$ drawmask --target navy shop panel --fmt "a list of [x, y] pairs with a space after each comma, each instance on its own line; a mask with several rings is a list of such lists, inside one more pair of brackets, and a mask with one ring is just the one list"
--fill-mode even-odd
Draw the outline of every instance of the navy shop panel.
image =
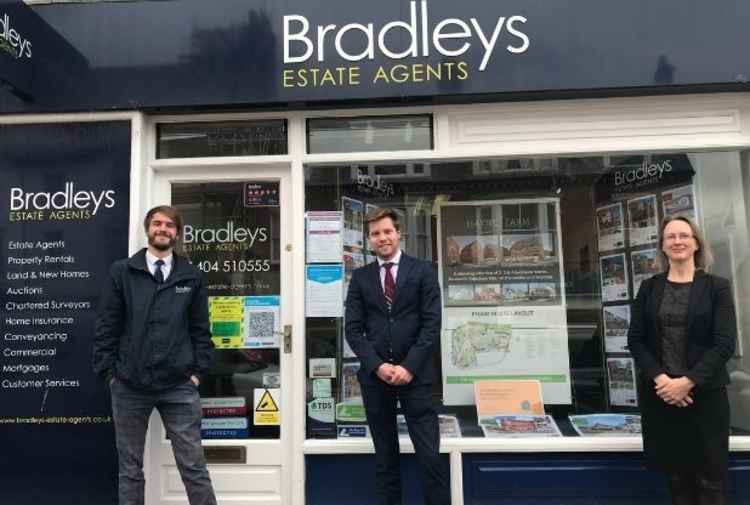
[[[643, 466], [641, 453], [575, 454], [559, 454], [550, 453], [530, 455], [487, 454], [463, 454], [464, 505], [666, 505], [670, 503], [664, 477], [659, 473], [647, 471]], [[734, 458], [731, 463], [730, 474], [731, 505], [750, 504], [750, 459], [744, 458]]]
[[[366, 455], [314, 455], [306, 456], [306, 505], [378, 505], [375, 481], [375, 455]], [[401, 454], [401, 471], [403, 494], [402, 505], [420, 505], [424, 504], [420, 475], [415, 456], [411, 454]], [[446, 466], [450, 456], [444, 454]]]

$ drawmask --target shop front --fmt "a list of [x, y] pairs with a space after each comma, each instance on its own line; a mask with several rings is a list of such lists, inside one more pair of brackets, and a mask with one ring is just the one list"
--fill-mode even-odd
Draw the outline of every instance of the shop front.
[[[748, 501], [747, 467], [750, 462], [750, 366], [743, 350], [749, 347], [750, 155], [750, 71], [743, 53], [748, 7], [737, 1], [725, 9], [675, 1], [603, 7], [594, 1], [557, 7], [537, 2], [387, 2], [381, 5], [222, 2], [222, 11], [190, 0], [179, 2], [107, 2], [26, 6], [17, 1], [0, 1], [0, 143], [2, 262], [3, 339], [0, 420], [8, 453], [0, 479], [11, 503], [110, 504], [116, 501], [116, 458], [106, 389], [89, 369], [95, 307], [110, 263], [143, 247], [142, 216], [154, 205], [168, 203], [180, 209], [186, 222], [179, 248], [206, 276], [216, 362], [201, 384], [203, 443], [220, 503], [287, 504], [375, 503], [373, 449], [356, 374], [360, 363], [344, 339], [344, 302], [352, 271], [373, 261], [363, 215], [382, 206], [397, 210], [403, 252], [432, 262], [441, 287], [442, 331], [432, 358], [441, 375], [431, 391], [440, 415], [441, 451], [449, 465], [453, 504], [667, 503], [663, 478], [643, 469], [638, 376], [626, 339], [633, 301], [642, 282], [658, 271], [658, 225], [664, 217], [683, 214], [698, 222], [715, 254], [714, 273], [729, 278], [737, 313], [738, 347], [730, 360], [731, 450], [730, 476], [733, 505]], [[147, 504], [188, 503], [163, 427], [155, 414], [146, 445]], [[418, 474], [405, 424], [399, 419], [406, 503], [420, 503]]]

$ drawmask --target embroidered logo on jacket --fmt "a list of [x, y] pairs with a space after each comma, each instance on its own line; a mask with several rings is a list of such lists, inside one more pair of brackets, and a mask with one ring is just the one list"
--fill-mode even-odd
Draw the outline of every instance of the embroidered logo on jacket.
[[178, 294], [184, 294], [188, 293], [192, 290], [192, 286], [176, 286], [175, 289], [175, 293]]

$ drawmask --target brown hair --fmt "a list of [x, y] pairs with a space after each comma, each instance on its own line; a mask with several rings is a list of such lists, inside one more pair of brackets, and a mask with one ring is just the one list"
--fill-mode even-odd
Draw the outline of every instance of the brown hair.
[[181, 215], [179, 211], [173, 207], [165, 205], [160, 205], [149, 210], [146, 215], [143, 223], [146, 234], [148, 234], [148, 230], [153, 217], [156, 213], [160, 213], [171, 219], [175, 224], [178, 236], [181, 237], [183, 229], [183, 223]]
[[693, 237], [696, 242], [698, 248], [694, 254], [694, 261], [696, 270], [706, 270], [713, 262], [713, 256], [710, 248], [703, 235], [695, 223], [687, 217], [680, 215], [666, 217], [662, 222], [659, 234], [658, 247], [658, 262], [662, 271], [667, 271], [669, 267], [669, 262], [667, 257], [663, 250], [664, 238], [664, 231], [667, 225], [674, 221], [680, 221], [684, 222], [690, 226]]
[[365, 218], [365, 222], [367, 227], [367, 232], [369, 236], [369, 224], [378, 221], [385, 218], [390, 218], [396, 231], [400, 232], [400, 227], [399, 216], [397, 212], [393, 209], [389, 208], [376, 208], [366, 214]]

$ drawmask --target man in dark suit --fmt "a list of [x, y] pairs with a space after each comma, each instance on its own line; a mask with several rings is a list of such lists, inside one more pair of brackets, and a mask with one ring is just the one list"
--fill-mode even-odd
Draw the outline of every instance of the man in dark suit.
[[446, 505], [451, 502], [447, 468], [439, 453], [440, 434], [438, 418], [432, 402], [431, 387], [435, 374], [432, 358], [433, 347], [438, 340], [441, 326], [440, 290], [435, 273], [430, 263], [405, 255], [400, 249], [400, 228], [397, 213], [391, 209], [380, 208], [366, 215], [369, 245], [377, 257], [377, 261], [353, 271], [346, 302], [346, 339], [362, 364], [358, 373], [367, 418], [375, 449], [377, 467], [376, 476], [380, 505], [397, 505], [401, 503], [401, 485], [399, 465], [399, 446], [396, 420], [397, 402], [400, 402], [421, 470], [425, 500], [428, 505]]

